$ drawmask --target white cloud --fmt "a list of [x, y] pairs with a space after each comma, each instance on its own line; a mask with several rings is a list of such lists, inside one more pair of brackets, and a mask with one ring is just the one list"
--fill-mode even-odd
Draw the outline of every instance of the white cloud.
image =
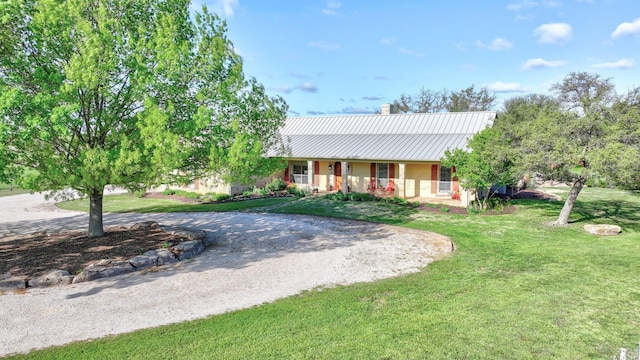
[[323, 50], [334, 51], [339, 49], [341, 47], [337, 44], [331, 43], [327, 43], [326, 41], [322, 40], [318, 41], [309, 42], [307, 45], [310, 47], [313, 47], [318, 48]]
[[545, 24], [540, 26], [534, 31], [534, 35], [538, 37], [538, 42], [543, 43], [555, 44], [559, 44], [567, 41], [571, 38], [572, 34], [572, 29], [570, 25], [565, 23], [554, 23], [550, 24]]
[[530, 59], [525, 62], [522, 66], [523, 70], [528, 70], [546, 68], [556, 68], [561, 67], [567, 64], [565, 61], [548, 61], [541, 58], [536, 58], [534, 59]]
[[537, 7], [541, 6], [551, 8], [556, 8], [561, 6], [562, 4], [561, 2], [554, 0], [545, 0], [539, 1], [525, 0], [520, 2], [512, 3], [507, 5], [507, 10], [514, 11], [519, 11], [523, 10]]
[[487, 90], [497, 93], [521, 93], [526, 91], [519, 83], [504, 83], [499, 81], [494, 83], [486, 85]]
[[382, 97], [376, 96], [364, 96], [363, 95], [362, 100], [375, 101], [379, 101], [383, 99]]
[[624, 22], [617, 26], [615, 30], [611, 35], [612, 38], [616, 38], [627, 35], [640, 35], [640, 18], [639, 18], [632, 22]]
[[384, 45], [392, 45], [396, 42], [396, 38], [382, 38], [381, 40], [380, 38], [380, 43]]
[[481, 41], [476, 41], [476, 46], [480, 48], [484, 48], [495, 51], [507, 50], [513, 47], [512, 43], [502, 38], [495, 38], [491, 43], [487, 44], [486, 44]]
[[306, 82], [305, 83], [295, 86], [284, 85], [279, 87], [275, 88], [276, 91], [286, 94], [288, 94], [294, 91], [295, 90], [299, 90], [303, 92], [312, 93], [316, 93], [318, 89], [316, 85]]
[[417, 52], [413, 50], [402, 47], [399, 47], [398, 50], [400, 53], [412, 56], [419, 57], [423, 57], [425, 56], [421, 53]]
[[338, 16], [341, 15], [337, 10], [341, 8], [342, 4], [340, 1], [331, 0], [326, 2], [326, 7], [321, 10], [322, 13], [326, 15]]
[[[234, 15], [234, 8], [239, 5], [239, 0], [216, 0], [212, 5], [213, 12], [222, 16], [231, 17]], [[192, 7], [194, 6], [199, 2], [193, 2]], [[200, 9], [203, 6], [197, 5]]]
[[613, 62], [609, 62], [596, 64], [592, 65], [593, 68], [602, 69], [626, 69], [634, 67], [634, 63], [633, 59], [620, 59], [620, 60]]
[[540, 5], [540, 3], [536, 1], [520, 1], [522, 2], [508, 4], [506, 9], [513, 11], [518, 11], [529, 8], [536, 7]]
[[316, 93], [318, 89], [317, 86], [307, 82], [304, 83], [296, 87], [298, 89], [304, 92], [311, 93]]

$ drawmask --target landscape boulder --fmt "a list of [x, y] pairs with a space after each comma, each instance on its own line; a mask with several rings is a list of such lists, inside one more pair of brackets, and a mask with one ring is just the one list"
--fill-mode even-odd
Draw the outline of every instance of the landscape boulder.
[[592, 224], [584, 225], [584, 230], [590, 234], [606, 236], [616, 235], [621, 234], [622, 230], [620, 226], [615, 225], [597, 224], [599, 225]]
[[159, 225], [157, 222], [153, 221], [146, 221], [138, 223], [137, 223], [132, 226], [131, 225], [131, 229], [154, 229], [159, 227]]
[[143, 254], [143, 256], [155, 257], [157, 260], [157, 265], [159, 266], [163, 265], [177, 262], [178, 260], [174, 253], [167, 249], [157, 249], [155, 250], [148, 251]]
[[90, 265], [74, 278], [73, 283], [77, 283], [89, 281], [97, 279], [110, 277], [135, 271], [135, 269], [128, 261], [124, 261], [109, 259], [105, 259]]
[[180, 260], [188, 259], [193, 257], [201, 253], [204, 249], [202, 242], [198, 240], [194, 240], [192, 241], [188, 241], [182, 242], [172, 247], [171, 250], [177, 257]]
[[25, 289], [26, 287], [26, 282], [24, 279], [10, 275], [11, 274], [0, 274], [0, 290], [17, 289]]
[[158, 265], [158, 256], [156, 255], [139, 255], [131, 259], [129, 259], [129, 263], [137, 270]]
[[28, 287], [46, 287], [53, 286], [66, 285], [71, 284], [73, 280], [73, 276], [67, 271], [63, 270], [53, 270], [48, 273], [44, 275], [30, 279], [28, 282]]

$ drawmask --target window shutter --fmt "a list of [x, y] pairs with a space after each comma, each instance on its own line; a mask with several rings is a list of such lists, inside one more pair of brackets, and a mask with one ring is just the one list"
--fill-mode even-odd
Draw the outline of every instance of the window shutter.
[[284, 181], [289, 182], [290, 182], [290, 174], [289, 167], [288, 165], [285, 169], [284, 174]]
[[395, 177], [395, 164], [391, 163], [390, 165], [389, 163], [389, 181], [393, 181], [393, 180]]
[[371, 163], [370, 170], [370, 186], [373, 191], [375, 189], [376, 179], [376, 163]]
[[438, 170], [438, 166], [437, 164], [433, 164], [431, 168], [431, 192], [432, 194], [436, 194], [438, 190], [438, 175], [439, 177]]

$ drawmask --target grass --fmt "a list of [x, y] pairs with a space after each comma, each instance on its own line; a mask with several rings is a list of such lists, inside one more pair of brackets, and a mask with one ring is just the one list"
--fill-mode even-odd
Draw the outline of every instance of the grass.
[[4, 183], [0, 183], [0, 197], [6, 196], [10, 196], [14, 195], [23, 194], [29, 193], [29, 190], [25, 190], [18, 187], [14, 185]]
[[[640, 193], [588, 188], [579, 196], [569, 227], [550, 226], [560, 211], [561, 202], [519, 201], [516, 214], [494, 216], [429, 213], [391, 204], [334, 202], [316, 197], [281, 204], [274, 212], [311, 214], [389, 223], [411, 228], [437, 232], [452, 237], [458, 248], [452, 256], [434, 263], [419, 273], [371, 283], [311, 291], [258, 307], [203, 319], [30, 353], [16, 358], [49, 359], [125, 358], [130, 359], [200, 359], [296, 358], [312, 359], [611, 359], [621, 347], [634, 348], [640, 340], [640, 279], [636, 274], [640, 260]], [[581, 230], [584, 223], [613, 223], [623, 226], [623, 234], [615, 237], [595, 237]]]
[[[103, 204], [103, 212], [124, 213], [132, 212], [147, 213], [180, 212], [218, 212], [239, 211], [258, 208], [271, 207], [289, 202], [294, 199], [290, 197], [270, 198], [264, 198], [253, 200], [219, 203], [202, 204], [198, 203], [187, 203], [168, 198], [140, 198], [130, 194], [121, 194], [117, 195], [108, 195], [104, 197]], [[88, 211], [89, 207], [89, 200], [86, 198], [58, 203], [57, 206], [65, 210], [84, 211]]]

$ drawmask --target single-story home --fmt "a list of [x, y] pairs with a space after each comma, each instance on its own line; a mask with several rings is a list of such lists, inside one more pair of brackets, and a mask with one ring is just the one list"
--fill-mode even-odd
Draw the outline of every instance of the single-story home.
[[452, 169], [440, 165], [440, 161], [447, 149], [466, 148], [467, 140], [476, 133], [493, 124], [497, 112], [458, 112], [403, 114], [392, 114], [390, 104], [383, 104], [381, 114], [337, 116], [289, 117], [279, 134], [290, 151], [287, 155], [288, 165], [281, 175], [285, 181], [292, 182], [303, 188], [322, 191], [373, 192], [410, 199], [415, 198], [436, 198], [461, 199], [460, 206], [466, 206], [471, 199], [468, 191], [459, 188], [457, 178], [452, 176]]

